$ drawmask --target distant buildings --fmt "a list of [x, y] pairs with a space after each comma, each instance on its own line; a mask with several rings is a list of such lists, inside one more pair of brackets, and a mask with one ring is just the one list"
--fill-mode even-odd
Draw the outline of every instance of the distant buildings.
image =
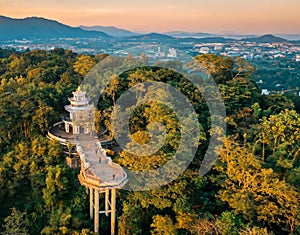
[[210, 48], [208, 47], [201, 47], [198, 51], [199, 53], [204, 54], [208, 54], [210, 52]]
[[267, 89], [262, 89], [262, 90], [261, 94], [264, 95], [269, 95], [270, 93], [271, 92]]
[[[177, 50], [174, 48], [169, 48], [167, 51], [166, 48], [162, 49], [161, 47], [158, 47], [157, 52], [158, 53], [154, 56], [161, 58], [166, 58], [164, 57], [171, 58], [176, 58], [177, 56]], [[149, 53], [146, 54], [149, 56]], [[165, 51], [167, 52], [164, 52]]]
[[158, 47], [158, 49], [157, 56], [160, 57], [165, 57], [165, 54], [162, 50], [161, 52], [161, 47]]
[[170, 48], [169, 51], [168, 55], [167, 56], [167, 57], [172, 58], [176, 58], [177, 56], [177, 54], [176, 49], [172, 48]]

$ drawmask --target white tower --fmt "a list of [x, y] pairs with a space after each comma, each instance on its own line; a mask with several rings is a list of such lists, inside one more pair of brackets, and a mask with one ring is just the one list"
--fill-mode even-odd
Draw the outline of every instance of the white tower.
[[69, 100], [71, 104], [64, 107], [70, 114], [70, 120], [66, 120], [65, 123], [65, 129], [67, 133], [72, 133], [76, 135], [83, 134], [81, 133], [93, 135], [94, 132], [95, 134], [95, 109], [93, 104], [91, 104], [91, 99], [86, 97], [86, 92], [82, 91], [81, 92], [80, 85], [77, 90], [73, 93], [73, 97], [68, 99]]

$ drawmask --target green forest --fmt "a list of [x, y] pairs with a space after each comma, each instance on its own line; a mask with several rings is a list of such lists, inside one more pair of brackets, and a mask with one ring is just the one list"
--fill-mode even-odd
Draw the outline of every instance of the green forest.
[[[172, 85], [186, 96], [193, 105], [198, 117], [201, 131], [196, 155], [189, 167], [177, 179], [162, 187], [150, 190], [134, 192], [119, 190], [117, 194], [117, 226], [119, 235], [210, 235], [243, 235], [300, 234], [300, 101], [298, 97], [279, 94], [263, 95], [256, 84], [252, 81], [255, 67], [240, 58], [223, 57], [209, 54], [195, 57], [211, 74], [218, 86], [225, 103], [227, 115], [226, 119], [227, 129], [224, 145], [212, 170], [205, 176], [199, 176], [199, 169], [210, 139], [210, 116], [205, 100], [198, 89], [178, 73], [158, 67], [140, 67], [115, 77], [112, 83], [107, 86], [99, 100], [97, 117], [98, 127], [105, 125], [113, 136], [110, 120], [114, 103], [122, 93], [139, 83], [147, 81], [157, 81]], [[86, 189], [79, 184], [77, 176], [80, 172], [67, 166], [61, 144], [47, 139], [46, 134], [49, 127], [60, 120], [65, 113], [64, 107], [89, 70], [109, 55], [87, 55], [77, 54], [69, 50], [56, 48], [50, 51], [37, 50], [22, 52], [0, 49], [0, 214], [0, 234], [93, 234], [93, 222], [89, 218], [89, 201]], [[165, 145], [152, 157], [134, 156], [124, 151], [114, 156], [113, 161], [131, 170], [154, 169], [167, 161], [178, 146], [180, 126], [174, 113], [164, 105], [148, 102], [136, 109], [130, 119], [130, 130], [133, 138], [140, 143], [147, 142], [149, 137], [145, 132], [145, 128], [149, 122], [161, 122], [166, 128], [168, 133]], [[100, 234], [109, 234], [110, 228], [109, 218], [100, 215]]]
[[293, 58], [284, 58], [276, 59], [266, 58], [262, 58], [256, 59], [251, 60], [251, 64], [255, 67], [256, 71], [253, 76], [253, 80], [257, 82], [259, 86], [263, 89], [267, 89], [273, 93], [298, 93], [300, 90], [300, 63]]

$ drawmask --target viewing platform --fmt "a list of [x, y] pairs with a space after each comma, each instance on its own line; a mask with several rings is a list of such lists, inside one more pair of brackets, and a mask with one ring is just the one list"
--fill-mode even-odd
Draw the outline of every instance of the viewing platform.
[[108, 138], [97, 139], [97, 137], [93, 137], [88, 134], [82, 134], [75, 136], [73, 134], [65, 132], [63, 128], [63, 121], [54, 125], [48, 132], [48, 138], [53, 139], [59, 142], [64, 145], [72, 144], [72, 145], [76, 146], [76, 152], [80, 159], [81, 163], [81, 171], [79, 176], [80, 183], [84, 186], [88, 187], [92, 187], [99, 190], [104, 190], [107, 188], [122, 188], [126, 184], [127, 180], [127, 176], [123, 169], [117, 164], [113, 162], [111, 158], [107, 156], [106, 151], [102, 146], [102, 143], [106, 144], [114, 141]]
[[79, 177], [80, 183], [85, 186], [100, 190], [104, 190], [114, 188], [122, 188], [127, 182], [127, 175], [123, 169], [118, 164], [114, 163], [110, 157], [107, 157], [106, 152], [102, 147], [100, 142], [96, 139], [89, 136], [84, 135], [80, 135], [77, 141], [76, 146], [78, 152], [82, 163], [81, 166], [81, 171]]
[[[48, 131], [47, 136], [49, 139], [53, 139], [57, 141], [63, 145], [67, 145], [69, 143], [76, 145], [75, 137], [73, 133], [67, 132], [66, 131], [64, 127], [65, 123], [64, 120], [53, 125]], [[114, 143], [115, 143], [114, 139], [108, 136], [104, 135], [99, 135], [102, 137], [98, 138], [102, 146], [110, 145]]]
[[[86, 187], [89, 191], [90, 199], [90, 218], [94, 220], [94, 232], [99, 233], [99, 214], [104, 212], [106, 216], [111, 213], [111, 235], [115, 235], [116, 207], [116, 190], [121, 188], [128, 182], [127, 175], [121, 166], [113, 162], [111, 158], [107, 156], [106, 151], [102, 146], [114, 144], [114, 140], [103, 135], [101, 139], [97, 137], [95, 127], [95, 107], [90, 103], [90, 99], [86, 97], [86, 93], [79, 88], [73, 93], [73, 97], [68, 99], [71, 104], [64, 107], [70, 113], [70, 117], [66, 118], [52, 126], [49, 130], [47, 136], [50, 139], [54, 139], [64, 146], [68, 146], [69, 150], [67, 160], [69, 166], [74, 167], [80, 166], [81, 169], [78, 178], [81, 185]], [[105, 193], [105, 207], [104, 211], [100, 211], [99, 202], [99, 197], [100, 193]], [[71, 155], [79, 156], [72, 159]]]

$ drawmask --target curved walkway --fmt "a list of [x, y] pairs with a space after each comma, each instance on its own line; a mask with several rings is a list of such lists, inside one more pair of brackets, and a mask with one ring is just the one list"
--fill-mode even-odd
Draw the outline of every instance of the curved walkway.
[[82, 164], [82, 172], [86, 182], [92, 184], [97, 187], [105, 188], [110, 187], [121, 188], [127, 181], [127, 176], [125, 172], [122, 167], [115, 163], [113, 163], [110, 157], [107, 157], [105, 149], [103, 149], [99, 140], [88, 135], [82, 134], [76, 138], [77, 151], [80, 157]]
[[112, 159], [106, 155], [106, 152], [102, 145], [109, 145], [115, 142], [113, 139], [106, 138], [98, 139], [97, 137], [93, 137], [88, 134], [81, 134], [75, 137], [72, 133], [68, 133], [64, 130], [64, 126], [63, 122], [59, 122], [54, 125], [48, 132], [48, 139], [54, 139], [64, 145], [67, 145], [68, 143], [76, 145], [76, 150], [80, 158], [81, 162], [81, 171], [79, 175], [79, 179], [81, 184], [88, 187], [93, 187], [94, 189], [103, 190], [109, 188], [120, 188], [124, 186], [127, 182], [127, 175], [123, 168], [117, 164], [112, 162]]

